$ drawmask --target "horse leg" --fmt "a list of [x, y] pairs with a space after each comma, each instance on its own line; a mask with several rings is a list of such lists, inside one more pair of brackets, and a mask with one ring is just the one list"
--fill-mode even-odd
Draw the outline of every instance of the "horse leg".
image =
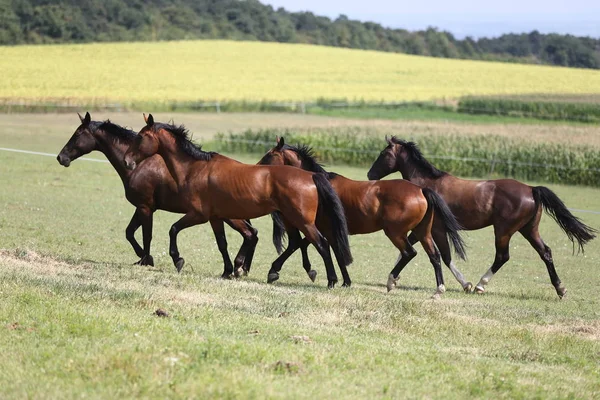
[[450, 269], [456, 280], [460, 283], [465, 293], [469, 293], [472, 291], [473, 287], [472, 283], [466, 280], [464, 276], [461, 272], [455, 265], [452, 259], [451, 251], [445, 231], [442, 229], [436, 229], [435, 220], [434, 218], [434, 225], [432, 231], [432, 236], [435, 243], [441, 255], [443, 263]]
[[386, 229], [384, 231], [386, 235], [392, 242], [400, 252], [400, 254], [392, 270], [389, 275], [386, 287], [389, 293], [397, 284], [400, 273], [403, 269], [417, 254], [417, 253], [404, 234], [394, 235], [390, 230]]
[[339, 260], [338, 255], [333, 252], [341, 272], [343, 278], [343, 282], [342, 287], [351, 287], [352, 282], [348, 272], [347, 269], [346, 265], [344, 265], [344, 263]]
[[[315, 247], [322, 258], [326, 267], [328, 282], [328, 288], [333, 289], [338, 280], [333, 263], [330, 251], [330, 247], [326, 238], [320, 233], [315, 225], [305, 225], [302, 230], [306, 237]], [[348, 275], [347, 279], [350, 279]]]
[[224, 271], [221, 278], [227, 279], [231, 279], [234, 272], [233, 265], [230, 258], [227, 248], [227, 242], [225, 233], [223, 220], [217, 220], [211, 219], [210, 222], [214, 234], [216, 239], [218, 248], [222, 256], [224, 263]]
[[288, 245], [287, 247], [272, 264], [271, 268], [268, 273], [268, 277], [267, 282], [271, 283], [279, 279], [279, 273], [284, 263], [300, 246], [302, 241], [300, 236], [300, 232], [295, 228], [287, 229], [288, 239]]
[[[255, 228], [250, 225], [248, 228], [250, 230], [251, 236], [247, 238], [248, 242], [248, 247], [242, 268], [243, 268], [243, 275], [247, 275], [250, 271], [254, 255], [258, 241], [258, 232]], [[240, 255], [241, 249], [238, 255]], [[237, 261], [237, 255], [236, 258]]]
[[180, 272], [183, 267], [185, 262], [183, 258], [181, 258], [178, 250], [177, 241], [177, 236], [180, 231], [194, 225], [205, 223], [207, 220], [204, 216], [193, 213], [188, 213], [171, 226], [170, 231], [169, 229], [170, 243], [169, 252], [175, 265], [178, 272]]
[[496, 244], [495, 242], [496, 252], [495, 259], [491, 267], [481, 278], [478, 284], [476, 285], [475, 290], [478, 293], [485, 293], [485, 286], [491, 279], [498, 270], [508, 261], [510, 257], [509, 252], [509, 245], [510, 239], [512, 235], [509, 234], [499, 235], [497, 233], [496, 238]]
[[550, 279], [560, 299], [562, 299], [566, 293], [567, 289], [562, 285], [561, 281], [556, 272], [552, 256], [551, 249], [543, 241], [539, 233], [537, 223], [532, 227], [527, 226], [520, 231], [523, 236], [528, 240], [531, 245], [537, 252], [546, 265]]
[[311, 263], [309, 259], [307, 250], [310, 242], [307, 238], [303, 238], [300, 245], [300, 248], [302, 256], [302, 263], [303, 267], [307, 273], [312, 282], [315, 282], [317, 274], [316, 270], [311, 269]]
[[136, 209], [126, 229], [126, 238], [130, 243], [134, 250], [137, 256], [140, 257], [140, 261], [134, 263], [134, 265], [140, 263], [145, 254], [142, 248], [136, 240], [135, 237], [135, 233], [140, 226], [141, 226], [141, 222], [139, 216], [139, 209]]
[[441, 267], [440, 254], [435, 245], [433, 239], [430, 234], [421, 240], [421, 244], [428, 255], [431, 263], [434, 269], [436, 280], [437, 289], [432, 298], [438, 298], [446, 291], [444, 283], [443, 274]]
[[230, 220], [228, 219], [223, 221], [228, 224], [233, 229], [242, 235], [243, 239], [243, 242], [234, 260], [234, 275], [237, 277], [248, 274], [254, 254], [255, 249], [258, 241], [257, 230], [250, 225], [246, 220]]
[[141, 222], [142, 226], [143, 238], [143, 247], [144, 255], [138, 263], [141, 265], [147, 265], [154, 266], [154, 262], [152, 257], [150, 253], [150, 248], [152, 239], [153, 225], [153, 211], [148, 208], [141, 208], [140, 215]]

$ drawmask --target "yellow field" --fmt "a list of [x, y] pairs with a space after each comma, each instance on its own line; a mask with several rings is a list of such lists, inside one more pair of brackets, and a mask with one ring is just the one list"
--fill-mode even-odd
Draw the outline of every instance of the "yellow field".
[[177, 42], [0, 47], [0, 98], [34, 100], [69, 100], [79, 103], [104, 102], [218, 100], [283, 101], [287, 100], [310, 101], [320, 97], [392, 101], [411, 100], [448, 99], [469, 94], [507, 94], [556, 93], [575, 94], [600, 92], [600, 71], [514, 64], [442, 59], [378, 52], [305, 45], [251, 42], [213, 41], [181, 41]]

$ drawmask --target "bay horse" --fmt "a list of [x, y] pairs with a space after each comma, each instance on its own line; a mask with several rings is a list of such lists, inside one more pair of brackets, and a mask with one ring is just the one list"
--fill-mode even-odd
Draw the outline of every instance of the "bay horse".
[[[393, 137], [387, 140], [387, 144], [371, 167], [367, 175], [369, 179], [380, 179], [398, 170], [404, 178], [422, 187], [433, 189], [443, 197], [462, 226], [467, 230], [477, 230], [491, 225], [494, 229], [496, 254], [492, 265], [475, 287], [475, 291], [482, 293], [493, 276], [509, 259], [509, 241], [516, 232], [520, 232], [536, 251], [547, 267], [550, 279], [559, 297], [563, 298], [566, 290], [556, 272], [550, 247], [545, 244], [539, 233], [539, 225], [543, 208], [556, 221], [573, 244], [577, 241], [578, 247], [582, 252], [584, 245], [595, 237], [596, 230], [586, 225], [578, 218], [571, 214], [562, 201], [549, 189], [542, 186], [532, 187], [512, 179], [482, 180], [468, 180], [458, 178], [446, 172], [440, 171], [424, 158], [416, 144]], [[450, 255], [446, 248], [441, 248], [442, 256], [446, 250], [446, 259], [451, 261]]]
[[[400, 272], [417, 253], [408, 240], [407, 233], [412, 231], [427, 253], [435, 272], [437, 288], [435, 295], [441, 295], [445, 290], [440, 261], [440, 255], [435, 246], [432, 231], [434, 215], [440, 224], [446, 241], [446, 234], [459, 256], [465, 258], [464, 244], [458, 232], [461, 228], [446, 204], [440, 196], [430, 189], [424, 189], [405, 180], [367, 181], [356, 181], [335, 173], [327, 172], [317, 160], [309, 146], [292, 146], [285, 144], [284, 137], [278, 138], [276, 145], [263, 156], [257, 164], [264, 165], [289, 165], [316, 173], [326, 173], [343, 206], [350, 234], [367, 234], [382, 230], [400, 252], [400, 256], [388, 277], [387, 288], [389, 292], [396, 286]], [[457, 269], [452, 271], [465, 290], [470, 290], [471, 285]], [[301, 247], [304, 269], [310, 269], [310, 262], [306, 253], [308, 242], [304, 241]], [[282, 232], [274, 223], [274, 243], [277, 248], [281, 248]]]
[[[178, 270], [184, 263], [177, 248], [177, 236], [180, 231], [191, 226], [223, 219], [251, 219], [279, 210], [289, 234], [297, 230], [301, 231], [316, 248], [323, 259], [327, 270], [328, 288], [334, 288], [337, 278], [330, 253], [329, 243], [316, 226], [317, 213], [329, 220], [331, 231], [331, 245], [341, 268], [351, 264], [352, 258], [349, 246], [347, 226], [341, 203], [326, 177], [321, 174], [314, 174], [287, 166], [261, 166], [244, 164], [214, 152], [206, 152], [189, 140], [188, 131], [182, 126], [154, 122], [152, 114], [144, 118], [146, 123], [124, 156], [124, 162], [129, 169], [134, 170], [138, 164], [152, 155], [159, 154], [164, 160], [178, 187], [180, 200], [186, 204], [187, 213], [170, 228], [170, 254]], [[273, 264], [270, 273], [278, 268], [282, 255]]]
[[[154, 260], [150, 253], [153, 224], [153, 213], [158, 209], [176, 213], [186, 213], [185, 204], [179, 199], [177, 186], [161, 157], [157, 155], [143, 161], [134, 172], [127, 169], [123, 163], [124, 154], [136, 137], [137, 133], [107, 121], [92, 121], [90, 114], [86, 113], [85, 117], [79, 116], [81, 123], [57, 156], [58, 162], [65, 167], [69, 167], [72, 161], [93, 151], [99, 151], [105, 155], [122, 180], [127, 200], [137, 208], [126, 229], [126, 236], [140, 260], [134, 264], [154, 266]], [[243, 243], [235, 259], [235, 274], [238, 276], [249, 272], [258, 239], [257, 230], [250, 225], [249, 221], [237, 220], [225, 220], [226, 223], [242, 235]], [[135, 239], [135, 232], [142, 225], [143, 239], [143, 249]], [[221, 231], [215, 230], [215, 236], [223, 235]]]

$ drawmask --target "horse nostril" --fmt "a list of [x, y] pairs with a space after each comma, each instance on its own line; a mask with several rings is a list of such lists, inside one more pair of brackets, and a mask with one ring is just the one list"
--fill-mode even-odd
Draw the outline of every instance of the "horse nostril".
[[57, 157], [57, 161], [63, 166], [68, 167], [70, 164], [70, 159], [67, 157], [65, 157], [60, 154]]

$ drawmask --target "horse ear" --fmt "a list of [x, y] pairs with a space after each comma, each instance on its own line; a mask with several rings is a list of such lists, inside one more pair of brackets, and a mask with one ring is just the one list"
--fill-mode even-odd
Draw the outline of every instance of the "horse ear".
[[277, 149], [281, 149], [284, 145], [285, 144], [284, 142], [284, 138], [282, 137], [277, 137]]
[[151, 126], [154, 125], [154, 120], [152, 114], [149, 114], [146, 118], [146, 114], [144, 112], [143, 116], [144, 116], [145, 123], [146, 121], [147, 126]]
[[387, 135], [386, 134], [385, 139], [388, 144], [388, 145], [392, 145], [392, 141], [390, 137], [389, 139]]
[[89, 112], [86, 112], [86, 113], [85, 117], [82, 117], [78, 112], [77, 114], [80, 120], [81, 124], [86, 125], [90, 123], [91, 119]]

